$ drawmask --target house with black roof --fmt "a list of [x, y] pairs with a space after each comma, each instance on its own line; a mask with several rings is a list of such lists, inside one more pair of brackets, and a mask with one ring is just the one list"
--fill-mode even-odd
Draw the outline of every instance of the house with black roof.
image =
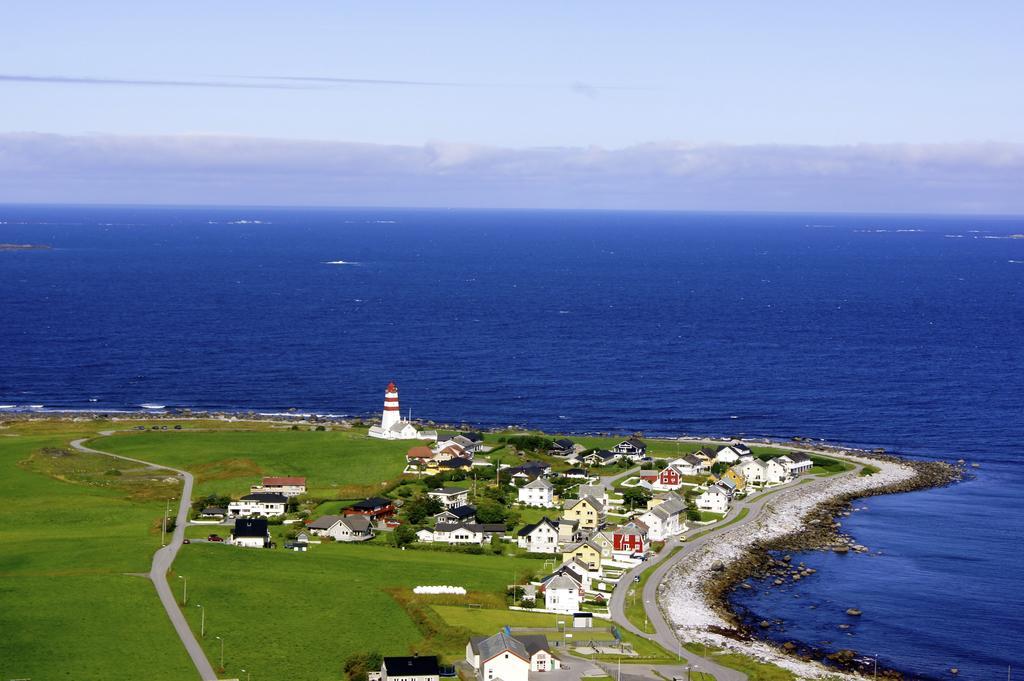
[[407, 657], [384, 657], [380, 672], [382, 681], [439, 681], [440, 673], [440, 665], [436, 656], [421, 656], [415, 655]]
[[612, 451], [622, 455], [632, 460], [637, 460], [647, 455], [647, 444], [635, 436], [621, 442], [614, 447]]
[[476, 509], [473, 505], [465, 505], [446, 509], [434, 515], [436, 523], [443, 524], [468, 523], [475, 521]]
[[392, 516], [396, 511], [391, 499], [376, 497], [372, 497], [356, 503], [342, 510], [344, 515], [361, 515], [375, 519], [382, 519]]
[[548, 451], [549, 454], [555, 456], [568, 456], [574, 453], [575, 444], [571, 439], [565, 438], [555, 439]]
[[267, 519], [262, 517], [238, 518], [230, 534], [229, 543], [238, 546], [253, 548], [268, 548], [271, 543]]

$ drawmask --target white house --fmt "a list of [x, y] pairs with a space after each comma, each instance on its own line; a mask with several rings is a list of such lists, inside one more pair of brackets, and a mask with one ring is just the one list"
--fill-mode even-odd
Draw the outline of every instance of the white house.
[[307, 489], [306, 484], [306, 478], [302, 477], [264, 477], [261, 484], [251, 486], [250, 493], [275, 493], [280, 494], [288, 498], [305, 494]]
[[545, 507], [546, 508], [554, 506], [554, 486], [544, 478], [539, 477], [518, 489], [518, 502], [527, 506]]
[[472, 637], [466, 647], [466, 661], [475, 672], [478, 681], [527, 681], [531, 672], [544, 672], [561, 668], [560, 661], [552, 655], [546, 637], [542, 635], [512, 635], [503, 631], [488, 638]]
[[633, 461], [639, 460], [647, 455], [647, 446], [643, 441], [635, 437], [632, 437], [616, 445], [612, 451], [616, 453], [620, 454]]
[[763, 461], [759, 459], [741, 462], [733, 466], [732, 469], [741, 475], [747, 485], [764, 485], [766, 481], [766, 467]]
[[489, 540], [496, 534], [504, 534], [506, 529], [504, 524], [488, 524], [474, 523], [444, 524], [438, 523], [435, 527], [433, 532], [432, 541], [436, 543], [461, 544], [474, 544], [479, 545]]
[[384, 406], [380, 425], [371, 427], [368, 432], [368, 436], [380, 439], [395, 440], [409, 440], [413, 439], [436, 440], [437, 436], [436, 431], [419, 431], [411, 422], [401, 419], [397, 387], [391, 381], [386, 389]]
[[370, 519], [364, 516], [356, 515], [343, 516], [333, 515], [328, 515], [320, 518], [308, 525], [308, 529], [314, 534], [320, 536], [330, 537], [338, 541], [348, 542], [370, 540], [374, 535]]
[[687, 454], [670, 462], [669, 465], [675, 467], [681, 474], [690, 476], [703, 474], [709, 472], [709, 467], [705, 460], [691, 454]]
[[791, 477], [795, 477], [809, 470], [813, 465], [811, 458], [806, 454], [799, 452], [794, 452], [778, 457], [776, 460], [786, 468]]
[[670, 493], [661, 501], [637, 518], [648, 528], [648, 540], [653, 541], [663, 541], [684, 531], [686, 527], [683, 517], [685, 509], [685, 502], [677, 495]]
[[536, 523], [524, 527], [517, 533], [517, 540], [518, 546], [532, 553], [557, 553], [559, 549], [559, 529], [556, 523], [545, 517]]
[[446, 487], [429, 491], [428, 497], [439, 501], [445, 509], [450, 509], [462, 506], [468, 505], [468, 497], [469, 493], [468, 489], [456, 487]]
[[734, 464], [738, 462], [740, 458], [740, 452], [736, 450], [733, 446], [723, 446], [715, 453], [715, 462], [729, 464]]
[[253, 493], [243, 496], [240, 500], [230, 502], [228, 506], [228, 515], [232, 517], [271, 516], [284, 515], [288, 499], [283, 495], [275, 493]]
[[380, 681], [439, 681], [440, 675], [440, 668], [437, 656], [417, 656], [410, 657], [384, 657], [380, 673]]
[[591, 466], [599, 466], [608, 465], [619, 460], [623, 455], [619, 453], [605, 450], [596, 450], [578, 458], [576, 460]]
[[270, 535], [267, 520], [263, 518], [239, 518], [230, 534], [229, 543], [236, 546], [252, 548], [267, 548], [270, 544]]
[[574, 613], [579, 611], [582, 598], [582, 590], [576, 582], [564, 575], [558, 575], [544, 585], [545, 609], [563, 613]]
[[776, 484], [788, 482], [790, 478], [789, 472], [785, 466], [775, 458], [763, 462], [765, 471], [764, 475], [766, 484]]
[[713, 485], [695, 499], [695, 505], [698, 510], [719, 514], [723, 514], [727, 513], [729, 506], [729, 496], [721, 489]]

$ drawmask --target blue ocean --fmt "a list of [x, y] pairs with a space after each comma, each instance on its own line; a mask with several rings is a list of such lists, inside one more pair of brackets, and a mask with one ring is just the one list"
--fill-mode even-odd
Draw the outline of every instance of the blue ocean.
[[[949, 488], [867, 500], [844, 524], [872, 555], [802, 555], [819, 573], [786, 590], [757, 589], [737, 602], [758, 617], [784, 621], [773, 637], [857, 650], [916, 678], [946, 678], [955, 666], [961, 679], [1005, 679], [1024, 641], [1024, 559], [1021, 554], [1024, 490], [1024, 238], [1024, 217], [933, 217], [925, 216], [341, 209], [59, 207], [0, 206], [0, 243], [49, 243], [51, 250], [0, 251], [0, 406], [9, 409], [138, 409], [143, 403], [195, 408], [361, 415], [379, 411], [384, 386], [393, 379], [412, 417], [485, 426], [524, 425], [560, 432], [622, 432], [806, 436], [930, 457], [976, 461], [975, 478]], [[851, 605], [865, 612], [849, 630], [836, 629]]]

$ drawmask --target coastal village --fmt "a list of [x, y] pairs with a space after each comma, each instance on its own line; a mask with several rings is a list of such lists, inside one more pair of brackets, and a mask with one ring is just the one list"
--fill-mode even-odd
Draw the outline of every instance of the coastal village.
[[[648, 616], [642, 603], [636, 607], [645, 569], [659, 561], [696, 529], [722, 524], [735, 506], [751, 496], [796, 482], [803, 476], [839, 462], [819, 459], [800, 451], [760, 451], [737, 439], [676, 454], [653, 453], [640, 433], [602, 447], [587, 446], [582, 438], [552, 437], [532, 432], [491, 434], [470, 430], [428, 430], [402, 418], [397, 386], [388, 384], [380, 422], [367, 430], [367, 438], [408, 443], [401, 483], [380, 494], [340, 504], [329, 513], [318, 512], [325, 504], [310, 503], [308, 491], [318, 483], [299, 476], [263, 476], [238, 496], [198, 499], [193, 505], [191, 525], [209, 527], [208, 536], [184, 541], [221, 543], [240, 549], [275, 549], [302, 553], [320, 551], [329, 543], [387, 544], [396, 548], [441, 551], [454, 555], [530, 556], [536, 558], [536, 569], [507, 585], [506, 620], [489, 635], [466, 638], [464, 658], [455, 659], [430, 650], [384, 650], [345, 660], [352, 681], [436, 681], [443, 675], [483, 680], [524, 681], [547, 672], [570, 669], [570, 659], [645, 661], [651, 659], [650, 644], [624, 631]], [[467, 589], [440, 573], [436, 584], [408, 584], [414, 595], [466, 597]], [[514, 626], [526, 615], [556, 615], [554, 627]], [[600, 667], [582, 665], [568, 678], [583, 678]]]
[[770, 589], [790, 591], [817, 571], [790, 553], [819, 548], [838, 554], [871, 552], [842, 531], [843, 518], [864, 510], [860, 497], [945, 484], [956, 477], [956, 466], [905, 459], [796, 438], [788, 442], [738, 438], [646, 437], [643, 433], [549, 434], [522, 428], [484, 429], [403, 418], [398, 387], [389, 383], [379, 419], [324, 417], [302, 413], [244, 414], [192, 413], [186, 410], [112, 416], [100, 413], [5, 418], [0, 424], [6, 442], [24, 447], [17, 468], [27, 489], [44, 484], [31, 498], [64, 505], [83, 531], [135, 542], [131, 562], [117, 565], [117, 575], [146, 559], [151, 582], [158, 597], [140, 611], [163, 643], [170, 635], [202, 680], [262, 678], [429, 681], [457, 677], [466, 681], [609, 681], [613, 679], [740, 681], [744, 679], [851, 678], [874, 667], [878, 660], [853, 651], [857, 625], [872, 611], [868, 604], [849, 603], [835, 610], [837, 644], [826, 648], [787, 639], [786, 622], [743, 619], [730, 604], [730, 595]]

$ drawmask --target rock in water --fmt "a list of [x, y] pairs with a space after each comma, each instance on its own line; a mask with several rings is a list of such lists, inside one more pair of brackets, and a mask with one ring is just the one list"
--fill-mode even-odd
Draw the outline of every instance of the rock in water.
[[858, 609], [854, 608], [851, 608], [847, 609], [846, 614], [850, 616], [858, 616], [862, 615], [862, 611]]

